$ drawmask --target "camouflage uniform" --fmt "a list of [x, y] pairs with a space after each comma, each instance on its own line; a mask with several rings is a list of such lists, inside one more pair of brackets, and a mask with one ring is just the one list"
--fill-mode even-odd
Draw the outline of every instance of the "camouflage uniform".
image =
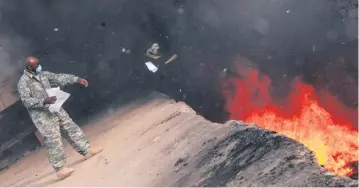
[[62, 141], [61, 133], [80, 154], [85, 155], [89, 147], [89, 143], [87, 138], [79, 127], [69, 116], [62, 107], [58, 113], [51, 113], [48, 108], [50, 108], [48, 104], [44, 105], [43, 103], [47, 95], [46, 90], [51, 88], [51, 84], [57, 84], [61, 86], [68, 84], [78, 83], [79, 78], [75, 76], [67, 74], [56, 74], [44, 71], [37, 75], [35, 75], [25, 70], [17, 85], [20, 97], [25, 107], [26, 107], [33, 122], [39, 131], [44, 137], [44, 141], [49, 154], [49, 160], [56, 171], [62, 168], [66, 162], [66, 156]]

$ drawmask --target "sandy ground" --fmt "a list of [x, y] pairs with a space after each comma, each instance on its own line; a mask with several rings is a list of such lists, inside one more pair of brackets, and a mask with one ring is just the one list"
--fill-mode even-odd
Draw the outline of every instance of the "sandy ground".
[[80, 187], [103, 186], [135, 186], [139, 187], [150, 186], [288, 186], [358, 186], [358, 182], [344, 177], [338, 177], [324, 171], [315, 161], [314, 154], [307, 149], [301, 144], [281, 135], [236, 121], [230, 121], [225, 124], [215, 124], [204, 119], [183, 103], [176, 103], [163, 95], [155, 94], [143, 100], [139, 100], [117, 109], [109, 110], [106, 114], [100, 115], [83, 128], [93, 145], [100, 145], [104, 147], [104, 152], [86, 161], [65, 142], [68, 156], [68, 166], [76, 168], [74, 174], [66, 179], [58, 181], [54, 172], [47, 159], [46, 149], [42, 148], [32, 153], [0, 173], [0, 187], [17, 186], [53, 186], [62, 187], [75, 186]]
[[[148, 186], [155, 183], [157, 176], [161, 173], [160, 168], [166, 168], [170, 161], [165, 161], [158, 158], [158, 152], [166, 150], [166, 138], [161, 137], [161, 132], [176, 125], [176, 121], [172, 121], [164, 126], [159, 126], [167, 120], [178, 116], [179, 112], [187, 108], [184, 104], [178, 103], [164, 98], [155, 100], [145, 101], [145, 103], [130, 104], [114, 111], [112, 114], [101, 117], [84, 128], [84, 132], [88, 135], [92, 145], [99, 145], [104, 147], [104, 151], [100, 154], [84, 162], [82, 156], [76, 153], [66, 141], [66, 148], [68, 156], [68, 166], [74, 167], [76, 170], [72, 176], [62, 181], [57, 181], [57, 178], [48, 162], [46, 150], [43, 148], [32, 153], [0, 174], [0, 186], [6, 187], [9, 186]], [[194, 113], [185, 113], [185, 116], [194, 116]], [[157, 170], [152, 168], [156, 162]], [[156, 147], [150, 147], [153, 143]]]

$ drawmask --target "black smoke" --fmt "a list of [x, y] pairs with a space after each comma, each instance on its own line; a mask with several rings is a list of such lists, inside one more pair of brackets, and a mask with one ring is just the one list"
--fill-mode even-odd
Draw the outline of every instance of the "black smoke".
[[[52, 71], [71, 73], [85, 77], [90, 80], [90, 86], [87, 90], [73, 88], [72, 106], [77, 108], [73, 112], [86, 114], [90, 112], [95, 112], [127, 91], [158, 90], [165, 93], [178, 100], [184, 100], [196, 110], [209, 119], [222, 122], [228, 118], [224, 105], [219, 76], [224, 69], [232, 70], [235, 58], [239, 55], [245, 57], [256, 63], [260, 70], [273, 80], [273, 96], [283, 97], [291, 90], [288, 86], [294, 77], [301, 76], [316, 88], [330, 91], [336, 95], [347, 105], [353, 107], [357, 107], [357, 1], [313, 0], [202, 0], [109, 0], [105, 1], [85, 0], [34, 0], [30, 1], [16, 0], [2, 0], [0, 9], [2, 29], [1, 36], [19, 36], [27, 48], [21, 55], [12, 53], [14, 59], [31, 55], [39, 57], [45, 68]], [[161, 84], [156, 84], [153, 76], [145, 69], [143, 55], [145, 51], [153, 42], [158, 42], [166, 53], [178, 53], [179, 59], [165, 69]], [[348, 76], [354, 79], [354, 83], [344, 86]], [[123, 53], [121, 49], [130, 50], [130, 53]]]

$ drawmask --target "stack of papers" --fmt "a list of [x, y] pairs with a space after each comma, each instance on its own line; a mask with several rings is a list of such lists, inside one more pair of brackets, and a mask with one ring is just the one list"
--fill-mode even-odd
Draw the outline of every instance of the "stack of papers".
[[46, 91], [49, 97], [51, 97], [55, 96], [57, 99], [55, 103], [50, 105], [49, 109], [51, 113], [59, 112], [59, 111], [64, 103], [70, 96], [70, 94], [63, 91], [58, 87], [56, 88], [52, 88]]

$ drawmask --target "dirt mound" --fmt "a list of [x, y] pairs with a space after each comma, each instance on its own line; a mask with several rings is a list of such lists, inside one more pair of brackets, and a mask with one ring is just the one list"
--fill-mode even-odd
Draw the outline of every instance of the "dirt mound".
[[[345, 177], [337, 177], [330, 173], [324, 171], [316, 162], [315, 155], [301, 144], [291, 139], [263, 129], [237, 121], [231, 121], [226, 124], [226, 128], [232, 128], [229, 132], [213, 139], [208, 141], [211, 143], [208, 148], [199, 152], [193, 160], [187, 158], [186, 166], [196, 167], [190, 170], [184, 169], [178, 172], [182, 173], [181, 178], [172, 186], [208, 186], [212, 187], [221, 186], [252, 186], [256, 187], [265, 186], [293, 186], [297, 187], [318, 186], [324, 187], [329, 186], [358, 186], [357, 182]], [[198, 178], [191, 179], [193, 176]]]
[[86, 161], [66, 144], [66, 148], [68, 155], [68, 165], [73, 167], [77, 170], [72, 176], [62, 181], [57, 180], [46, 158], [46, 152], [43, 148], [32, 153], [17, 163], [0, 173], [0, 186], [146, 186], [323, 186], [358, 186], [358, 182], [346, 177], [338, 177], [325, 171], [317, 164], [313, 153], [301, 144], [284, 136], [238, 121], [230, 121], [225, 124], [215, 124], [204, 119], [183, 103], [177, 103], [166, 96], [155, 93], [151, 95], [132, 102], [120, 108], [110, 110], [90, 122], [83, 128], [93, 144], [104, 146], [104, 151], [99, 155]]

